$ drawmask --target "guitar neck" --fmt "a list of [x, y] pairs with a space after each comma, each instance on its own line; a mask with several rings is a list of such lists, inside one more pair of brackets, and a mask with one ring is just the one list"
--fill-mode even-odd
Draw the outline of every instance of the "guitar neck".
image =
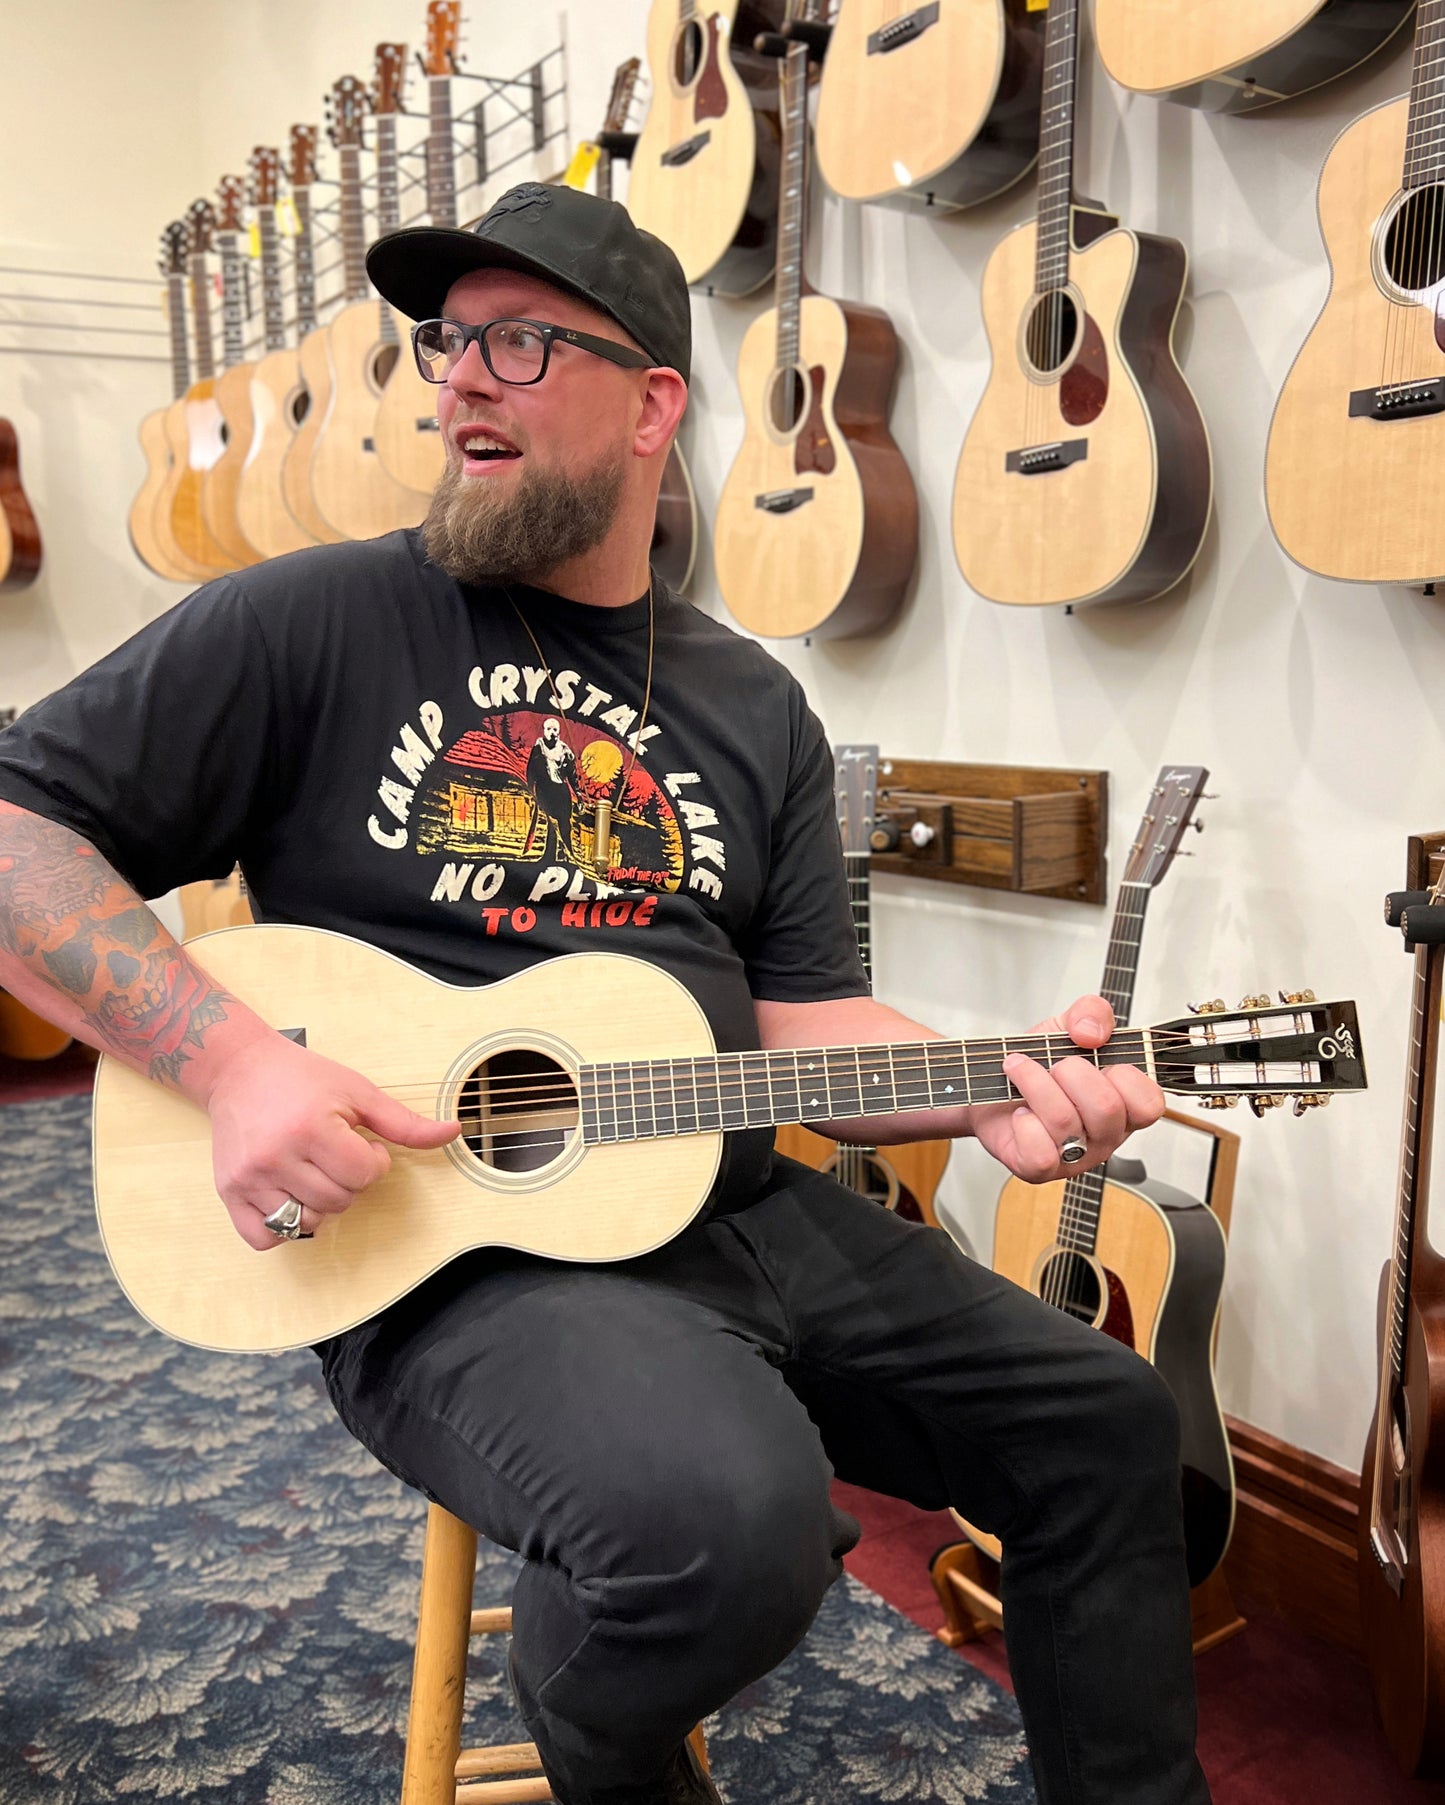
[[190, 258], [191, 295], [195, 346], [195, 372], [197, 381], [208, 381], [214, 379], [215, 371], [209, 296], [209, 280], [204, 253], [193, 253]]
[[[376, 115], [377, 230], [379, 236], [397, 230], [400, 224], [395, 118], [392, 113]], [[384, 343], [398, 343], [398, 334], [392, 310], [385, 301], [378, 301], [380, 338]]]
[[1408, 118], [1403, 184], [1407, 190], [1440, 181], [1445, 175], [1445, 106], [1442, 102], [1441, 81], [1445, 74], [1445, 0], [1420, 0], [1417, 18]]
[[185, 317], [185, 300], [184, 279], [180, 272], [167, 276], [167, 318], [169, 334], [173, 392], [175, 398], [182, 397], [190, 385], [190, 369]]
[[286, 345], [285, 321], [281, 278], [279, 246], [274, 204], [267, 203], [258, 207], [258, 224], [261, 259], [265, 339], [267, 351], [272, 352], [284, 349]]
[[241, 264], [236, 232], [230, 231], [218, 235], [222, 273], [223, 365], [228, 369], [244, 360], [244, 309]]
[[1430, 1152], [1435, 1099], [1436, 1057], [1445, 954], [1440, 947], [1420, 946], [1416, 952], [1395, 1228], [1382, 1359], [1383, 1371], [1397, 1384], [1403, 1377], [1407, 1327], [1414, 1253], [1426, 1230]]
[[340, 205], [345, 297], [348, 303], [363, 299], [369, 291], [364, 258], [366, 237], [358, 145], [349, 144], [341, 146], [339, 154]]
[[299, 185], [292, 188], [298, 227], [293, 249], [293, 268], [298, 329], [298, 341], [317, 327], [313, 240], [309, 185]]
[[793, 43], [780, 63], [782, 146], [775, 291], [777, 322], [776, 369], [783, 370], [795, 367], [799, 359], [807, 173], [807, 127], [806, 100], [808, 53], [805, 44]]
[[1048, 12], [1043, 76], [1035, 291], [1042, 295], [1067, 284], [1069, 274], [1078, 47], [1078, 0], [1053, 0]]
[[433, 226], [456, 227], [457, 220], [451, 104], [449, 76], [443, 75], [429, 78], [429, 128], [426, 159], [426, 180], [429, 216]]

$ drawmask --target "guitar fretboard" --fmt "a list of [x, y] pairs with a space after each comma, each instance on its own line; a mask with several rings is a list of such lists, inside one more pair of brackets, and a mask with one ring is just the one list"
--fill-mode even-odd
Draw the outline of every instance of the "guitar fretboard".
[[1384, 1354], [1395, 1382], [1403, 1379], [1413, 1251], [1417, 1227], [1422, 1218], [1428, 1177], [1428, 1164], [1422, 1159], [1428, 1122], [1433, 1114], [1434, 1070], [1433, 1054], [1440, 1011], [1442, 969], [1445, 959], [1438, 947], [1418, 947], [1415, 957], [1409, 1054], [1401, 1148], [1394, 1251], [1391, 1266]]
[[[395, 115], [388, 112], [375, 117], [377, 199], [376, 210], [378, 236], [397, 231], [400, 224]], [[397, 342], [398, 335], [393, 314], [388, 304], [382, 300], [378, 303], [381, 341], [388, 343]]]
[[189, 261], [195, 349], [195, 371], [197, 381], [213, 380], [215, 372], [210, 310], [209, 277], [203, 252], [191, 253]]
[[820, 1122], [1005, 1101], [1018, 1095], [1001, 1068], [1011, 1052], [1023, 1051], [1047, 1066], [1079, 1054], [1101, 1067], [1119, 1064], [1154, 1065], [1150, 1030], [1119, 1033], [1104, 1048], [1083, 1052], [1065, 1035], [1028, 1035], [971, 1042], [947, 1039], [843, 1048], [784, 1049], [690, 1058], [584, 1065], [577, 1074], [583, 1142], [600, 1144], [802, 1122]]
[[261, 258], [265, 340], [268, 352], [285, 349], [286, 337], [278, 238], [274, 203], [258, 204], [257, 216]]
[[224, 367], [229, 368], [244, 360], [244, 295], [237, 235], [233, 230], [219, 234], [218, 240], [221, 262]]
[[1439, 181], [1445, 176], [1445, 0], [1420, 0], [1417, 18], [1407, 130], [1403, 185], [1407, 190]]
[[807, 166], [806, 150], [807, 132], [806, 98], [808, 54], [805, 44], [793, 43], [780, 65], [782, 141], [775, 292], [777, 319], [776, 369], [787, 370], [797, 366], [799, 356]]
[[366, 237], [360, 167], [359, 148], [354, 144], [345, 144], [339, 150], [340, 208], [345, 294], [348, 303], [364, 298], [369, 291], [364, 262]]
[[178, 272], [167, 276], [167, 318], [170, 346], [173, 392], [175, 399], [183, 396], [190, 385], [189, 354], [185, 318], [184, 277]]
[[450, 86], [450, 78], [445, 75], [429, 78], [429, 130], [426, 148], [426, 183], [430, 221], [434, 226], [455, 227], [457, 222]]
[[1040, 294], [1065, 286], [1069, 276], [1078, 31], [1077, 0], [1051, 0], [1047, 22], [1042, 94], [1035, 291]]
[[298, 341], [316, 327], [315, 280], [309, 185], [293, 186], [292, 192], [298, 226], [293, 248], [293, 268], [298, 330]]

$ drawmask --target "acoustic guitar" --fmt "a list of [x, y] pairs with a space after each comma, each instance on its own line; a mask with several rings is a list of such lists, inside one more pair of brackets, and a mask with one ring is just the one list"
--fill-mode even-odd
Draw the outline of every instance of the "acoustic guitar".
[[[436, 387], [421, 377], [409, 348], [410, 323], [399, 313], [389, 309], [393, 330], [404, 351], [383, 388], [373, 424], [377, 455], [391, 477], [420, 496], [423, 510], [445, 468], [445, 451], [436, 411]], [[428, 216], [432, 226], [456, 228], [457, 216], [450, 78], [457, 63], [461, 0], [432, 0], [428, 8], [426, 52], [422, 63], [428, 79], [429, 124], [425, 161]], [[378, 196], [377, 219], [378, 237], [396, 230], [400, 224], [396, 172], [395, 116], [400, 108], [405, 71], [405, 46], [379, 45], [371, 106], [375, 119]], [[399, 53], [392, 62], [383, 57], [387, 52]]]
[[918, 206], [968, 207], [997, 195], [1023, 177], [1038, 157], [1045, 10], [1024, 0], [934, 0], [912, 7], [895, 0], [841, 0], [820, 82], [817, 113], [817, 153], [820, 172], [831, 189], [846, 199]]
[[1386, 1740], [1406, 1774], [1437, 1779], [1445, 1775], [1445, 1426], [1445, 1263], [1429, 1238], [1428, 1199], [1445, 953], [1445, 834], [1411, 838], [1406, 882], [1415, 888], [1387, 897], [1386, 920], [1403, 930], [1407, 950], [1416, 952], [1393, 1247], [1382, 1273], [1378, 1309], [1379, 1378], [1375, 1413], [1364, 1457], [1360, 1494], [1358, 1579], [1365, 1647]]
[[195, 378], [180, 404], [168, 412], [167, 430], [173, 465], [156, 506], [169, 520], [170, 533], [183, 558], [211, 577], [236, 566], [211, 532], [202, 510], [202, 480], [224, 452], [223, 422], [215, 400], [215, 374], [210, 305], [210, 278], [205, 261], [212, 247], [215, 213], [209, 201], [200, 198], [187, 210], [187, 257], [192, 314], [193, 364]]
[[[940, 1226], [932, 1202], [953, 1146], [948, 1140], [921, 1140], [883, 1148], [836, 1142], [797, 1124], [779, 1127], [775, 1143], [779, 1152], [832, 1175], [850, 1189], [909, 1220]], [[871, 837], [875, 820], [878, 750], [875, 745], [842, 745], [835, 747], [835, 792], [852, 916], [862, 962], [871, 982]]]
[[282, 455], [280, 486], [286, 507], [298, 526], [316, 543], [338, 543], [342, 538], [319, 513], [310, 486], [310, 463], [329, 405], [331, 380], [326, 327], [317, 324], [311, 191], [316, 175], [316, 158], [318, 127], [298, 124], [291, 127], [289, 143], [289, 179], [296, 220], [293, 259], [300, 381], [307, 395], [307, 404]]
[[238, 236], [244, 229], [245, 182], [239, 176], [226, 176], [220, 179], [216, 242], [221, 262], [223, 340], [223, 369], [215, 384], [214, 399], [221, 418], [222, 453], [206, 470], [202, 480], [202, 507], [208, 529], [236, 568], [259, 562], [259, 554], [243, 532], [236, 512], [237, 495], [253, 432], [251, 393], [252, 365], [245, 359], [244, 340], [245, 299]]
[[428, 497], [395, 481], [376, 455], [374, 433], [378, 401], [399, 360], [401, 342], [392, 310], [372, 292], [365, 270], [366, 233], [360, 159], [363, 121], [369, 104], [366, 88], [350, 75], [335, 83], [331, 97], [332, 139], [339, 156], [341, 228], [346, 304], [325, 329], [330, 380], [326, 414], [313, 448], [308, 479], [316, 507], [335, 532], [348, 539], [363, 539], [418, 524], [426, 512]]
[[1332, 284], [1325, 306], [1285, 380], [1275, 411], [1267, 451], [1266, 492], [1271, 522], [1282, 548], [1302, 567], [1341, 580], [1380, 584], [1429, 584], [1445, 576], [1445, 518], [1438, 501], [1445, 456], [1445, 114], [1438, 99], [1445, 68], [1445, 0], [1420, 0], [1410, 95], [1370, 110], [1345, 130], [1327, 157], [1319, 186], [1319, 217], [1331, 264]]
[[886, 424], [899, 355], [897, 336], [889, 317], [878, 309], [814, 294], [804, 279], [804, 248], [807, 195], [806, 45], [792, 41], [780, 63], [783, 136], [775, 306], [753, 321], [739, 350], [738, 381], [745, 412], [745, 438], [720, 495], [714, 537], [716, 577], [725, 602], [740, 624], [758, 635], [839, 637], [876, 630], [891, 618], [903, 599], [917, 557], [918, 507], [912, 475]]
[[981, 300], [992, 353], [990, 378], [963, 445], [953, 495], [953, 539], [960, 567], [970, 586], [988, 600], [1011, 605], [1138, 601], [1160, 595], [1184, 578], [1200, 551], [1212, 501], [1212, 463], [1205, 423], [1174, 355], [1173, 334], [1187, 276], [1187, 255], [1178, 240], [1127, 231], [1095, 204], [1076, 200], [1072, 187], [1079, 0], [1052, 0], [1047, 13], [1044, 92], [1049, 97], [1041, 139], [1038, 218], [1006, 235], [985, 267]]
[[0, 988], [0, 1057], [30, 1062], [47, 1060], [57, 1056], [71, 1045], [73, 1037], [28, 1009], [6, 991]]
[[[488, 987], [452, 987], [350, 937], [296, 925], [224, 929], [191, 944], [209, 974], [280, 1030], [368, 1075], [425, 1115], [463, 1121], [462, 1137], [436, 1151], [393, 1150], [391, 1171], [310, 1238], [259, 1254], [240, 1241], [214, 1191], [209, 1117], [196, 1105], [107, 1057], [98, 1071], [94, 1118], [95, 1191], [102, 1238], [120, 1283], [143, 1316], [168, 1333], [201, 1346], [265, 1352], [311, 1344], [367, 1319], [467, 1248], [493, 1244], [583, 1263], [636, 1257], [677, 1235], [701, 1209], [717, 1173], [725, 1131], [1007, 1100], [1016, 1095], [1001, 1067], [1010, 1051], [1025, 1050], [1049, 1065], [1080, 1051], [1060, 1035], [717, 1054], [705, 1016], [683, 984], [645, 960], [600, 952], [551, 959]], [[1123, 1031], [1091, 1055], [1097, 1065], [1142, 1064], [1164, 1088], [1193, 1096], [1361, 1090], [1365, 1081], [1354, 1005], [1335, 1003], [1236, 1012]]]
[[774, 267], [779, 156], [776, 76], [769, 60], [750, 49], [757, 33], [778, 29], [784, 20], [784, 0], [653, 0], [646, 39], [652, 101], [632, 158], [627, 206], [637, 224], [664, 240], [677, 253], [688, 282], [733, 298], [752, 292], [768, 279]]
[[[1232, 1459], [1215, 1384], [1214, 1343], [1224, 1277], [1226, 1247], [1223, 1227], [1211, 1209], [1177, 1189], [1129, 1170], [1138, 1162], [1124, 1161], [1041, 1186], [1011, 1179], [998, 1199], [992, 1264], [994, 1270], [1060, 1309], [1136, 1350], [1158, 1368], [1179, 1404], [1186, 1558], [1191, 1588], [1202, 1583], [1223, 1559], [1233, 1528], [1235, 1493]], [[1100, 992], [1112, 1006], [1120, 1026], [1129, 1021], [1148, 897], [1175, 857], [1208, 775], [1202, 768], [1166, 768], [1159, 774], [1120, 884]], [[1306, 1094], [1301, 1108], [1322, 1100]], [[978, 1544], [994, 1553], [988, 1537]]]
[[159, 506], [174, 464], [173, 442], [179, 444], [185, 428], [168, 429], [168, 415], [183, 408], [183, 398], [190, 386], [190, 368], [185, 316], [186, 307], [184, 288], [187, 229], [183, 221], [174, 221], [162, 232], [160, 268], [166, 282], [166, 315], [170, 344], [173, 402], [143, 417], [138, 434], [147, 472], [128, 513], [128, 534], [135, 553], [150, 570], [168, 581], [197, 582], [210, 573], [186, 559], [172, 536], [169, 507]]
[[280, 151], [272, 147], [255, 147], [251, 160], [251, 184], [259, 238], [266, 352], [250, 369], [251, 437], [236, 496], [236, 515], [243, 534], [263, 558], [278, 556], [317, 543], [287, 507], [282, 485], [285, 456], [312, 400], [301, 375], [298, 352], [290, 346], [286, 328], [276, 210], [282, 171]]
[[21, 481], [18, 438], [12, 423], [0, 416], [0, 535], [0, 591], [15, 591], [29, 586], [39, 574], [42, 561], [42, 546], [39, 527]]
[[1154, 0], [1096, 0], [1094, 26], [1097, 51], [1111, 78], [1128, 88], [1227, 113], [1254, 112], [1319, 86], [1359, 66], [1388, 43], [1408, 19], [1416, 0], [1177, 0], [1163, 8]]

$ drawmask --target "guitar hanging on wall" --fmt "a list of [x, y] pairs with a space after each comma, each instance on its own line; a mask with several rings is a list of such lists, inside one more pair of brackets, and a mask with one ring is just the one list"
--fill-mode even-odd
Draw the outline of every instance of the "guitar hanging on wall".
[[244, 290], [238, 237], [245, 228], [242, 215], [246, 183], [238, 176], [225, 176], [218, 185], [219, 211], [215, 236], [222, 267], [223, 368], [215, 383], [214, 398], [221, 417], [222, 453], [206, 471], [202, 481], [202, 506], [209, 531], [236, 568], [259, 562], [259, 553], [245, 536], [237, 514], [237, 496], [253, 430], [251, 380], [253, 365], [244, 359]]
[[780, 28], [784, 14], [783, 0], [653, 0], [647, 32], [647, 58], [653, 94], [632, 160], [626, 206], [637, 224], [664, 240], [678, 255], [688, 282], [732, 298], [753, 292], [772, 275], [776, 240], [778, 138], [776, 78], [769, 59], [751, 52], [755, 35]]
[[1445, 467], [1445, 115], [1440, 98], [1445, 69], [1445, 0], [1422, 0], [1418, 11], [1410, 94], [1366, 112], [1337, 138], [1320, 177], [1318, 209], [1333, 281], [1323, 310], [1286, 378], [1271, 424], [1266, 467], [1266, 493], [1272, 527], [1284, 551], [1304, 568], [1335, 579], [1376, 584], [1430, 584], [1445, 576], [1445, 512], [1439, 504]]
[[342, 537], [319, 512], [310, 485], [310, 461], [330, 406], [331, 379], [327, 328], [317, 324], [311, 193], [316, 177], [317, 126], [297, 124], [291, 127], [289, 145], [289, 178], [296, 215], [296, 235], [293, 246], [299, 376], [309, 401], [283, 454], [280, 481], [285, 506], [302, 530], [318, 543], [338, 543]]
[[236, 567], [212, 534], [201, 510], [203, 478], [224, 452], [222, 421], [215, 399], [214, 359], [210, 307], [210, 279], [206, 264], [215, 225], [215, 212], [208, 200], [199, 199], [187, 210], [186, 221], [195, 380], [190, 384], [175, 417], [184, 434], [173, 445], [173, 470], [157, 505], [168, 513], [171, 534], [183, 557], [210, 577]]
[[[896, 1144], [887, 1148], [836, 1142], [797, 1124], [780, 1126], [775, 1141], [778, 1152], [831, 1175], [852, 1190], [907, 1219], [939, 1227], [932, 1201], [949, 1159], [952, 1143], [946, 1140], [926, 1140]], [[842, 745], [835, 747], [835, 793], [852, 916], [862, 962], [871, 982], [871, 837], [875, 824], [878, 748], [872, 745]]]
[[1445, 1775], [1445, 1487], [1440, 1466], [1445, 1444], [1445, 1261], [1429, 1242], [1428, 1207], [1445, 950], [1445, 834], [1411, 839], [1406, 883], [1424, 885], [1435, 867], [1434, 887], [1395, 893], [1386, 899], [1386, 917], [1415, 955], [1403, 1124], [1392, 1253], [1381, 1274], [1378, 1309], [1378, 1388], [1374, 1419], [1364, 1458], [1360, 1489], [1358, 1583], [1366, 1653], [1386, 1740], [1406, 1774], [1437, 1779]]
[[1025, 175], [1038, 157], [1045, 10], [1027, 0], [937, 0], [909, 7], [900, 0], [841, 0], [828, 47], [817, 103], [817, 152], [820, 171], [831, 190], [847, 200], [962, 208], [993, 198]]
[[38, 524], [21, 480], [18, 438], [12, 423], [0, 416], [0, 591], [15, 591], [29, 586], [39, 574], [42, 561], [42, 546]]
[[1212, 502], [1212, 467], [1207, 429], [1174, 354], [1173, 335], [1187, 277], [1187, 255], [1177, 240], [1125, 230], [1097, 205], [1074, 198], [1073, 171], [1079, 0], [1051, 0], [1047, 13], [1044, 89], [1048, 99], [1041, 139], [1038, 219], [1010, 231], [987, 262], [981, 302], [993, 357], [989, 381], [964, 442], [955, 480], [952, 517], [954, 546], [965, 579], [984, 598], [1013, 606], [1138, 601], [1161, 595], [1186, 576], [1201, 548]]
[[1319, 86], [1357, 67], [1384, 47], [1406, 23], [1416, 0], [1175, 0], [1165, 9], [1154, 0], [1096, 0], [1094, 23], [1096, 49], [1108, 75], [1125, 88], [1228, 113], [1255, 112]]
[[738, 354], [738, 381], [746, 417], [745, 436], [719, 498], [714, 535], [715, 574], [725, 602], [741, 626], [764, 637], [841, 637], [877, 630], [898, 610], [914, 570], [918, 545], [918, 503], [913, 477], [886, 424], [898, 360], [898, 337], [886, 312], [813, 293], [803, 275], [807, 202], [807, 45], [779, 40], [785, 52], [780, 63], [783, 135], [775, 305], [752, 322]]
[[128, 534], [135, 553], [148, 568], [168, 581], [191, 582], [203, 580], [211, 573], [186, 559], [171, 532], [169, 500], [161, 505], [177, 459], [185, 457], [184, 397], [190, 386], [190, 365], [186, 330], [185, 273], [187, 230], [183, 221], [174, 221], [162, 232], [160, 268], [166, 282], [166, 315], [170, 346], [173, 401], [143, 418], [138, 436], [148, 471], [128, 514]]

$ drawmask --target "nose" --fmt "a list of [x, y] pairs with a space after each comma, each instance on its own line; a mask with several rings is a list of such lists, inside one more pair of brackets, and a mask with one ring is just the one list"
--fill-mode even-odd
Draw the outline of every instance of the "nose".
[[499, 398], [503, 385], [494, 377], [484, 361], [479, 344], [474, 340], [468, 342], [462, 356], [448, 374], [446, 384], [458, 398], [463, 400], [478, 396]]

